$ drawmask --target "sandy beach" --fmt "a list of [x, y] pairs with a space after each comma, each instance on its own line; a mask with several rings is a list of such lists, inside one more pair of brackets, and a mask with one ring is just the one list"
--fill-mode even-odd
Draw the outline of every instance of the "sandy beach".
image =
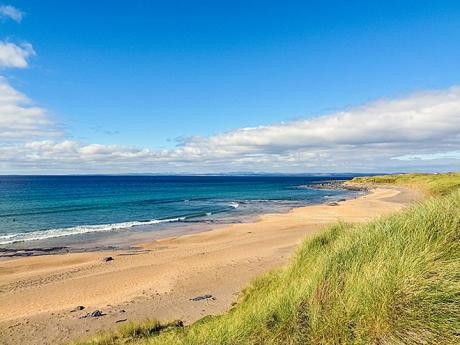
[[[123, 322], [153, 318], [165, 321], [179, 319], [188, 324], [206, 315], [222, 313], [237, 300], [239, 292], [256, 276], [286, 263], [297, 245], [308, 235], [318, 232], [327, 224], [340, 220], [351, 222], [361, 222], [396, 211], [420, 197], [417, 192], [405, 189], [386, 187], [371, 189], [367, 195], [333, 205], [322, 204], [293, 209], [289, 213], [261, 215], [255, 222], [225, 226], [214, 230], [158, 240], [142, 245], [138, 249], [100, 252], [76, 253], [17, 258], [0, 262], [0, 344], [60, 344], [73, 339], [86, 337], [100, 330], [119, 326]], [[103, 311], [102, 317], [84, 317], [95, 310]], [[102, 259], [110, 255], [114, 260], [106, 262]], [[77, 306], [84, 306], [83, 310], [74, 311]], [[207, 297], [195, 301], [198, 296]]]

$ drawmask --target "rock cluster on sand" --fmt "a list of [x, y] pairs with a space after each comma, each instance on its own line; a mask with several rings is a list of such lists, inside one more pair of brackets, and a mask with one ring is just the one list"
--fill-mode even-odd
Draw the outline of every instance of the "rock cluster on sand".
[[300, 188], [311, 189], [344, 189], [352, 191], [367, 191], [370, 189], [366, 186], [360, 185], [352, 186], [348, 184], [345, 184], [346, 180], [334, 180], [332, 181], [328, 181], [320, 183], [312, 183], [307, 185], [301, 186], [300, 187]]

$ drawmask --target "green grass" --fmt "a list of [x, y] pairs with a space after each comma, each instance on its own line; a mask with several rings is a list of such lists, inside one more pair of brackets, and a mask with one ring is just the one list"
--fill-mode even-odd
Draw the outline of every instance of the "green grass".
[[[238, 304], [224, 315], [206, 318], [190, 326], [158, 328], [153, 332], [141, 332], [142, 336], [133, 336], [132, 332], [118, 331], [119, 336], [80, 344], [163, 344], [210, 344], [258, 344], [460, 344], [460, 192], [458, 188], [447, 193], [444, 186], [451, 185], [441, 178], [435, 186], [426, 189], [441, 196], [430, 197], [406, 210], [365, 224], [355, 225], [339, 223], [330, 227], [321, 233], [304, 241], [287, 267], [261, 276], [246, 288]], [[137, 325], [132, 324], [130, 328], [143, 328], [142, 324]], [[451, 178], [458, 179], [458, 173]]]
[[147, 320], [141, 323], [131, 322], [123, 325], [115, 332], [102, 332], [93, 337], [91, 340], [83, 342], [73, 342], [72, 344], [102, 345], [113, 345], [132, 344], [144, 339], [157, 335], [162, 331], [174, 328], [177, 329], [183, 327], [181, 321], [176, 321], [162, 325], [158, 320]]
[[358, 177], [353, 179], [351, 182], [377, 184], [386, 184], [413, 187], [417, 188], [431, 195], [444, 195], [449, 193], [453, 190], [460, 187], [460, 172], [451, 172], [453, 173], [437, 174], [409, 174], [387, 175], [364, 177]]

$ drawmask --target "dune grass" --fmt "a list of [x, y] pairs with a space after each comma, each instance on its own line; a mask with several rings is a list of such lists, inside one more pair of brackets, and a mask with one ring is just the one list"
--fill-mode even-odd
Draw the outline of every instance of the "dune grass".
[[406, 186], [413, 188], [416, 188], [430, 195], [444, 195], [449, 193], [453, 190], [460, 187], [460, 172], [450, 172], [452, 173], [434, 174], [404, 174], [386, 175], [363, 177], [357, 177], [352, 180], [352, 182], [374, 184], [384, 184]]
[[102, 332], [93, 337], [92, 339], [84, 342], [72, 342], [72, 344], [78, 344], [111, 345], [118, 344], [116, 345], [128, 344], [132, 344], [141, 340], [157, 335], [162, 331], [175, 328], [176, 329], [183, 327], [182, 321], [176, 321], [169, 323], [163, 324], [158, 321], [153, 319], [150, 319], [143, 322], [130, 322], [121, 326], [114, 332]]
[[[108, 345], [113, 344], [185, 344], [255, 344], [460, 344], [460, 192], [458, 188], [447, 193], [443, 188], [429, 187], [430, 193], [442, 195], [429, 198], [401, 212], [361, 225], [339, 223], [332, 226], [321, 233], [304, 241], [287, 267], [261, 276], [246, 288], [238, 304], [224, 315], [205, 318], [188, 327], [168, 327], [151, 332], [140, 332], [142, 336], [133, 336], [133, 332], [119, 331], [117, 337], [98, 338], [80, 344]], [[141, 324], [130, 324], [131, 328], [146, 328]], [[440, 185], [445, 186], [445, 180]]]

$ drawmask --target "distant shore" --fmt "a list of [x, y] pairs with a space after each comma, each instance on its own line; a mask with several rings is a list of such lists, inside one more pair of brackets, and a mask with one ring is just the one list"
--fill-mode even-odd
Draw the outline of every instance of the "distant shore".
[[[417, 193], [403, 188], [388, 188], [374, 188], [364, 196], [331, 204], [312, 205], [293, 209], [287, 213], [261, 215], [257, 221], [220, 227], [214, 230], [161, 239], [129, 249], [26, 257], [12, 259], [0, 262], [0, 304], [4, 307], [0, 311], [0, 340], [7, 344], [25, 343], [30, 344], [57, 344], [73, 339], [90, 335], [99, 330], [115, 327], [126, 321], [153, 317], [163, 320], [181, 319], [185, 322], [192, 322], [206, 315], [224, 312], [237, 299], [238, 293], [250, 280], [260, 274], [283, 264], [288, 260], [297, 244], [307, 235], [315, 233], [326, 225], [336, 221], [360, 222], [400, 209], [421, 196]], [[97, 317], [85, 316], [97, 310], [103, 314]]]

